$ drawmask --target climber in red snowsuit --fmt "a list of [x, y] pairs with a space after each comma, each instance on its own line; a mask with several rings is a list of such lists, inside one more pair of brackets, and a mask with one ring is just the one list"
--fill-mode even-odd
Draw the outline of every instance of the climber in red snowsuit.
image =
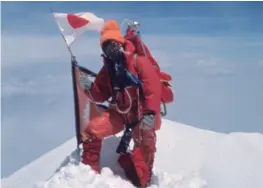
[[[104, 64], [96, 77], [94, 82], [89, 81], [81, 84], [88, 90], [87, 95], [91, 94], [95, 102], [104, 102], [112, 97], [109, 108], [99, 116], [91, 120], [87, 125], [83, 139], [83, 147], [82, 162], [92, 167], [95, 171], [100, 172], [100, 168], [99, 163], [101, 147], [103, 138], [113, 135], [123, 130], [125, 125], [135, 123], [137, 124], [133, 130], [133, 139], [135, 144], [134, 148], [140, 148], [144, 158], [144, 162], [149, 170], [148, 174], [138, 173], [143, 186], [150, 182], [156, 149], [156, 135], [155, 131], [159, 129], [161, 124], [160, 110], [161, 90], [160, 80], [150, 61], [145, 56], [135, 56], [135, 48], [131, 42], [124, 39], [118, 26], [117, 22], [113, 20], [109, 20], [105, 24], [101, 34], [100, 44], [104, 53]], [[133, 85], [128, 81], [127, 76], [122, 69], [116, 68], [116, 65], [122, 65], [132, 74], [137, 76], [142, 84], [142, 89], [140, 92], [137, 86]]]

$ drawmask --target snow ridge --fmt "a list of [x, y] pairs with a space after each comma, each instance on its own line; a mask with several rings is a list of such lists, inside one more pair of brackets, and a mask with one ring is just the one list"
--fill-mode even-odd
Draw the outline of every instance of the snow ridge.
[[[119, 188], [123, 187], [128, 188], [135, 188], [125, 177], [121, 169], [114, 163], [112, 163], [116, 165], [115, 168], [105, 167], [102, 168], [101, 174], [97, 174], [88, 166], [79, 163], [78, 157], [76, 151], [69, 157], [68, 163], [61, 167], [59, 171], [49, 180], [44, 185], [38, 185], [38, 188]], [[202, 188], [206, 183], [198, 177], [198, 173], [193, 173], [186, 175], [171, 175], [165, 172], [159, 172], [154, 171], [153, 179], [150, 188], [155, 188], [159, 187], [168, 188]], [[112, 151], [103, 151], [108, 153]], [[111, 157], [110, 161], [114, 159]], [[108, 146], [104, 148], [109, 148]]]
[[[231, 188], [235, 187], [242, 188], [263, 188], [263, 183], [262, 175], [263, 173], [263, 135], [258, 133], [239, 133], [223, 134], [199, 129], [167, 120], [163, 120], [162, 128], [157, 133], [157, 150], [154, 168], [154, 172], [150, 188]], [[125, 178], [123, 171], [117, 163], [118, 154], [115, 151], [120, 139], [122, 133], [106, 138], [103, 142], [101, 160], [102, 174], [96, 174], [87, 166], [80, 163], [76, 148], [76, 140], [74, 138], [18, 171], [9, 177], [1, 181], [4, 188], [19, 188], [21, 187], [32, 188], [131, 188], [135, 187]]]

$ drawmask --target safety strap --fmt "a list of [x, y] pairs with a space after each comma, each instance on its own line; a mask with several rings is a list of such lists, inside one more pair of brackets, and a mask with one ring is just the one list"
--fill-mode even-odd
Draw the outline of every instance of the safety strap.
[[[137, 64], [138, 55], [136, 52], [134, 55], [134, 67], [136, 71], [138, 77], [139, 73], [138, 75]], [[139, 94], [141, 94], [143, 100], [144, 98], [142, 88], [139, 88]]]
[[[138, 120], [137, 118], [138, 122], [139, 122], [141, 118], [140, 107], [140, 97], [141, 95], [142, 99], [144, 98], [143, 95], [143, 93], [141, 89], [143, 88], [140, 87], [139, 89], [137, 86], [137, 93], [136, 91], [137, 95], [137, 99], [138, 97], [137, 104], [137, 116]], [[138, 76], [138, 72], [136, 68], [137, 63], [138, 55], [136, 52], [134, 55], [134, 67], [137, 73], [137, 77]]]
[[136, 67], [137, 63], [138, 55], [139, 54], [135, 53], [134, 58], [134, 66], [137, 71]]

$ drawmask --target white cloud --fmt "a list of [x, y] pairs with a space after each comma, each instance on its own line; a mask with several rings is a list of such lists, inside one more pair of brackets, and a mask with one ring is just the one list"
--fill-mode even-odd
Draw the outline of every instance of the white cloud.
[[34, 80], [32, 76], [32, 80], [24, 81], [19, 80], [19, 77], [15, 77], [15, 78], [3, 81], [1, 88], [2, 88], [2, 97], [9, 97], [14, 95], [23, 94], [33, 96], [37, 96], [50, 95], [59, 94], [67, 91], [69, 87], [68, 87], [70, 83], [71, 86], [71, 76], [68, 72], [68, 74], [64, 74], [63, 76], [47, 76], [39, 80]]
[[214, 76], [218, 75], [216, 76], [223, 75], [230, 75], [234, 73], [234, 69], [232, 68], [219, 68], [215, 69], [207, 69], [203, 71], [209, 75]]
[[197, 61], [197, 65], [200, 66], [210, 66], [208, 67], [214, 66], [218, 64], [215, 60], [211, 59], [201, 59]]
[[170, 66], [174, 67], [175, 64], [174, 64], [171, 54], [170, 54], [164, 50], [151, 50], [151, 53], [156, 60], [159, 64], [160, 66], [164, 68], [165, 67], [172, 67]]
[[251, 41], [253, 42], [248, 42], [244, 43], [245, 46], [252, 47], [263, 47], [263, 42], [261, 41]]
[[[225, 55], [221, 51], [226, 49], [226, 40], [229, 44], [229, 49], [238, 38], [224, 37], [203, 37], [187, 36], [165, 35], [143, 35], [143, 39], [149, 47], [152, 53], [160, 64], [162, 68], [174, 67], [174, 70], [181, 70], [191, 66], [197, 69], [204, 67], [212, 67], [216, 68], [219, 64], [221, 69], [227, 69], [228, 65], [218, 60], [218, 57]], [[48, 36], [44, 35], [40, 36], [36, 35], [10, 35], [6, 34], [2, 36], [2, 68], [9, 68], [18, 67], [25, 68], [24, 65], [30, 65], [40, 63], [46, 63], [48, 67], [55, 63], [69, 62], [69, 54], [65, 44], [60, 34]], [[80, 63], [86, 66], [96, 67], [97, 71], [102, 64], [100, 55], [101, 53], [101, 49], [99, 43], [99, 34], [86, 34], [82, 36], [73, 44], [72, 49]]]
[[222, 60], [219, 58], [207, 56], [205, 56], [201, 59], [197, 60], [196, 64], [199, 68], [200, 66], [200, 71], [205, 73], [209, 75], [229, 75], [235, 72], [236, 67], [235, 69], [234, 63], [230, 63], [224, 60]]
[[[65, 44], [59, 33], [58, 36], [38, 36], [14, 35], [16, 36], [6, 35], [2, 36], [2, 65], [4, 68], [7, 67], [22, 66], [30, 64], [35, 64], [41, 62], [51, 63], [58, 62], [68, 61], [70, 57]], [[98, 38], [90, 37], [90, 38], [77, 41], [78, 45], [73, 45], [73, 53], [84, 56], [97, 55], [98, 57], [100, 53], [100, 49], [98, 45]]]
[[218, 57], [213, 56], [209, 54], [207, 54], [203, 52], [200, 53], [196, 52], [184, 52], [186, 53], [182, 53], [182, 56], [188, 63], [189, 61], [191, 66], [195, 67], [195, 69], [197, 72], [204, 73], [210, 75], [226, 75], [234, 73], [235, 69], [234, 63], [230, 63]]
[[[190, 22], [196, 22], [203, 23], [212, 22], [233, 23], [243, 22], [248, 20], [248, 18], [246, 17], [219, 17], [201, 16], [181, 16], [173, 17], [169, 16], [155, 17], [154, 16], [145, 18], [148, 22], [152, 22], [156, 23], [165, 21], [170, 22], [185, 22], [183, 23]], [[143, 21], [143, 18], [142, 19]]]
[[178, 35], [145, 35], [147, 36], [143, 36], [143, 41], [144, 39], [148, 45], [148, 43], [154, 48], [159, 48], [163, 49], [163, 48], [180, 49], [184, 49], [184, 47], [206, 47], [206, 49], [209, 45], [211, 47], [215, 47], [215, 46], [223, 43], [223, 40], [227, 39], [229, 37], [216, 37], [200, 36], [196, 36]]
[[263, 60], [261, 60], [258, 62], [258, 66], [262, 68], [263, 68]]

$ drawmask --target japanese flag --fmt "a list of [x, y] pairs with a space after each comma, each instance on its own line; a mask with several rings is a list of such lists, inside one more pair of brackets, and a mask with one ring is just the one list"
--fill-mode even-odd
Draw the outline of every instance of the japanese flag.
[[104, 24], [104, 19], [98, 17], [92, 13], [88, 12], [83, 12], [79, 13], [72, 14], [62, 13], [53, 13], [53, 15], [55, 19], [62, 34], [63, 34], [67, 44], [69, 46], [74, 42], [76, 38], [84, 33], [84, 32], [89, 31], [93, 31], [100, 32]]

